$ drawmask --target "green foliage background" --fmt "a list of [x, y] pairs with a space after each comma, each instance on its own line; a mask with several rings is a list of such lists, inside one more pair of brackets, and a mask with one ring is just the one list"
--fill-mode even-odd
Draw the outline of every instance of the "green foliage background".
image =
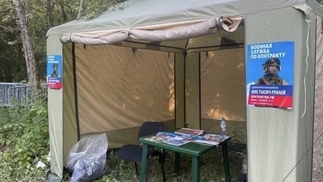
[[[28, 28], [33, 44], [37, 66], [37, 73], [40, 79], [41, 80], [45, 80], [46, 62], [46, 33], [51, 27], [59, 25], [76, 19], [80, 8], [80, 0], [23, 0], [27, 13], [27, 18]], [[17, 18], [14, 6], [11, 0], [0, 0], [0, 82], [19, 82], [23, 80], [27, 80], [27, 70], [23, 52], [22, 44], [20, 34], [20, 30], [17, 24]], [[125, 1], [126, 0], [84, 0], [84, 4], [81, 12], [81, 17], [89, 19], [94, 18], [107, 9]]]
[[49, 151], [49, 143], [47, 105], [45, 97], [41, 97], [38, 102], [34, 103], [28, 107], [20, 107], [17, 103], [7, 108], [1, 107], [0, 110], [0, 165], [0, 181], [44, 181], [44, 169], [35, 167], [37, 162], [40, 161], [44, 163], [48, 166], [47, 156]]

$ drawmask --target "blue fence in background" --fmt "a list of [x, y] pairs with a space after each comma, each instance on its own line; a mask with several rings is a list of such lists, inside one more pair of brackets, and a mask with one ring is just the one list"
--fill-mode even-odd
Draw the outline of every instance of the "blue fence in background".
[[28, 106], [31, 100], [31, 96], [30, 87], [26, 84], [18, 83], [14, 83], [0, 82], [0, 106], [5, 106], [7, 107], [14, 103], [16, 103], [20, 105], [21, 106]]

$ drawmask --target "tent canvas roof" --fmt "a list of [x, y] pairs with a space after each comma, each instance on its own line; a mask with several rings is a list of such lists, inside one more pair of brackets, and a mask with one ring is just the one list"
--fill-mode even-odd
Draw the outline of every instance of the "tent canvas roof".
[[108, 10], [98, 17], [91, 20], [76, 20], [50, 29], [47, 34], [58, 34], [109, 30], [128, 29], [148, 26], [168, 24], [175, 24], [181, 22], [197, 22], [213, 18], [224, 16], [234, 16], [250, 14], [257, 12], [291, 6], [304, 3], [306, 0], [270, 0], [272, 1], [264, 0], [184, 0], [165, 0], [161, 1], [151, 0], [130, 0], [119, 6], [122, 8], [115, 7]]

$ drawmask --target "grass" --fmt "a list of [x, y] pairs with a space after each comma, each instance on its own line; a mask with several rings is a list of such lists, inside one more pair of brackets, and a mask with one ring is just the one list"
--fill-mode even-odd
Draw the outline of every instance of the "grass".
[[[45, 98], [42, 102], [36, 103], [29, 107], [23, 108], [19, 106], [15, 107], [4, 108], [0, 107], [0, 182], [13, 181], [44, 181], [45, 175], [45, 169], [35, 168], [36, 161], [44, 161], [48, 167], [47, 158], [46, 160], [49, 149], [49, 145], [47, 105]], [[227, 123], [227, 128], [232, 139], [228, 144], [230, 170], [232, 182], [236, 181], [237, 177], [241, 172], [243, 157], [241, 153], [245, 154], [246, 148], [246, 137], [245, 122], [235, 122], [231, 121]], [[221, 182], [225, 181], [222, 153], [221, 147], [219, 147], [201, 156], [200, 175], [200, 182]], [[119, 180], [115, 179], [115, 173], [117, 162], [116, 150], [109, 150], [107, 157], [107, 165], [112, 169], [111, 173], [94, 182], [114, 182], [118, 181], [125, 182], [134, 182], [138, 181], [133, 163], [122, 162], [120, 171]], [[181, 173], [177, 176], [173, 173], [174, 169], [174, 162], [175, 158], [173, 153], [168, 153], [165, 164], [165, 172], [167, 181], [172, 182], [184, 182], [191, 181], [191, 160], [190, 156], [183, 155], [181, 161]], [[157, 182], [162, 181], [162, 176], [158, 160], [155, 158], [150, 164], [148, 175], [148, 182]], [[219, 134], [219, 121], [206, 120], [204, 128]], [[70, 181], [70, 175], [65, 173], [63, 181]]]
[[[200, 182], [224, 182], [225, 178], [223, 160], [222, 153], [222, 149], [223, 148], [219, 147], [215, 149], [208, 152], [201, 156], [200, 163]], [[116, 150], [109, 150], [107, 158], [107, 162], [108, 166], [112, 169], [111, 173], [98, 180], [95, 180], [95, 182], [106, 182], [110, 181], [112, 182], [116, 181], [127, 182], [137, 182], [140, 176], [136, 176], [134, 164], [122, 161], [120, 167], [119, 180], [115, 179], [115, 174], [117, 162]], [[174, 163], [175, 157], [173, 153], [169, 152], [168, 153], [165, 163], [165, 173], [167, 181], [176, 182], [184, 182], [191, 181], [191, 157], [187, 155], [182, 155], [181, 162], [181, 170], [179, 175], [175, 175], [174, 170]], [[241, 174], [241, 169], [243, 157], [238, 153], [243, 151], [245, 149], [245, 145], [237, 141], [229, 142], [229, 162], [231, 177], [231, 181], [237, 181], [237, 176]], [[162, 175], [158, 158], [153, 158], [150, 163], [149, 167], [148, 176], [148, 182], [158, 182], [162, 181]], [[64, 178], [64, 181], [69, 181], [69, 176], [67, 173]]]

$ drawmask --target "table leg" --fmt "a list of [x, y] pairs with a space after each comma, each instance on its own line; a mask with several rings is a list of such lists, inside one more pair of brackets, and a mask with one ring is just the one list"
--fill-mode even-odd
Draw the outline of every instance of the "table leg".
[[176, 152], [175, 153], [175, 171], [174, 171], [176, 175], [179, 175], [180, 169], [180, 163], [181, 157], [180, 153]]
[[147, 165], [147, 158], [148, 146], [149, 145], [145, 144], [143, 146], [142, 158], [140, 168], [141, 168], [140, 171], [140, 177], [139, 181], [142, 182], [144, 182], [145, 178], [146, 169]]
[[230, 171], [229, 167], [228, 152], [228, 148], [227, 143], [223, 143], [225, 144], [222, 144], [222, 148], [223, 158], [224, 166], [225, 174], [226, 182], [231, 182]]
[[197, 156], [192, 156], [192, 181], [195, 182], [199, 182], [199, 157]]

